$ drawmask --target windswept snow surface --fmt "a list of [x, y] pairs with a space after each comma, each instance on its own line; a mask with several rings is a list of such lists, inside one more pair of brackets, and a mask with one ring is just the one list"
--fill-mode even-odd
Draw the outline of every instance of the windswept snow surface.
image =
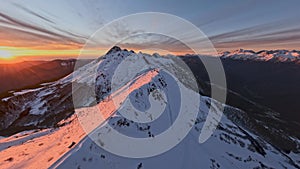
[[[214, 113], [219, 114], [221, 113], [218, 107], [222, 106], [216, 101], [199, 95], [200, 99], [200, 106], [198, 110], [198, 115], [189, 134], [176, 146], [172, 149], [166, 152], [156, 156], [147, 158], [127, 158], [111, 153], [101, 146], [95, 143], [90, 137], [86, 137], [76, 148], [69, 152], [52, 166], [54, 168], [124, 168], [170, 168], [174, 169], [191, 168], [287, 168], [298, 168], [297, 164], [288, 156], [261, 139], [256, 135], [237, 125], [225, 116], [223, 116], [221, 121], [211, 137], [204, 143], [200, 144], [198, 141], [200, 133], [211, 105], [214, 109]], [[120, 113], [121, 109], [115, 111], [109, 119], [92, 132], [91, 136], [104, 135], [112, 131], [107, 129], [109, 125], [115, 130], [130, 137], [141, 138], [145, 138], [149, 137], [155, 140], [157, 135], [173, 124], [177, 116], [176, 111], [178, 108], [178, 98], [173, 95], [174, 90], [168, 78], [164, 78], [167, 85], [163, 86], [154, 76], [152, 82], [156, 83], [156, 87], [166, 92], [166, 96], [168, 100], [168, 105], [164, 113], [158, 119], [151, 123], [136, 123], [123, 117]], [[135, 106], [150, 107], [149, 103], [147, 99], [147, 90], [152, 86], [146, 84], [135, 90], [129, 94], [129, 98]], [[92, 111], [96, 108], [83, 108], [79, 110], [83, 118], [91, 119], [88, 117], [90, 112], [100, 112], [105, 114], [106, 109], [102, 109], [100, 105], [99, 111]], [[232, 111], [232, 113], [244, 113], [238, 109], [226, 106], [226, 109]], [[111, 140], [115, 143], [125, 146], [127, 145], [122, 144], [123, 140]], [[135, 95], [138, 93], [145, 93], [140, 95]], [[161, 76], [165, 75], [159, 74]]]

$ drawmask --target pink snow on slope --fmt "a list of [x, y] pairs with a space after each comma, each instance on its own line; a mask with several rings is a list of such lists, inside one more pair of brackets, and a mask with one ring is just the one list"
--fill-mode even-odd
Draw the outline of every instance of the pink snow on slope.
[[[39, 169], [48, 168], [55, 162], [74, 147], [90, 132], [103, 123], [107, 119], [113, 115], [114, 113], [121, 105], [130, 93], [142, 86], [150, 82], [158, 73], [156, 70], [152, 70], [138, 77], [130, 85], [130, 83], [118, 90], [107, 99], [101, 102], [97, 105], [89, 108], [84, 108], [85, 112], [81, 112], [79, 108], [74, 115], [68, 119], [60, 122], [63, 126], [57, 129], [48, 129], [30, 133], [29, 132], [25, 132], [6, 138], [0, 140], [0, 163], [0, 168], [24, 168]], [[86, 125], [83, 130], [82, 125]], [[79, 114], [80, 118], [77, 118]]]

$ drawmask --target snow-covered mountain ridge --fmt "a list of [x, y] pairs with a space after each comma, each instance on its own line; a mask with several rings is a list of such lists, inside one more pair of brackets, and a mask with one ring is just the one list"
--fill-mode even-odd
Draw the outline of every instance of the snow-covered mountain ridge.
[[[177, 116], [178, 106], [178, 97], [174, 97], [174, 87], [169, 79], [164, 74], [159, 72], [153, 79], [150, 84], [144, 84], [137, 89], [129, 93], [128, 98], [135, 107], [140, 107], [140, 109], [144, 109], [150, 106], [147, 98], [154, 83], [155, 89], [159, 89], [164, 91], [168, 102], [166, 109], [162, 116], [155, 121], [150, 123], [137, 123], [122, 116], [122, 109], [126, 109], [127, 113], [134, 110], [129, 107], [121, 107], [115, 111], [107, 120], [91, 133], [91, 137], [86, 137], [74, 150], [68, 153], [51, 167], [64, 168], [93, 168], [96, 166], [102, 166], [105, 168], [172, 168], [177, 169], [186, 168], [298, 168], [297, 161], [274, 147], [259, 137], [243, 127], [238, 125], [238, 120], [234, 117], [244, 115], [243, 111], [229, 106], [225, 106], [225, 116], [223, 116], [221, 121], [211, 137], [204, 143], [199, 143], [198, 139], [211, 106], [215, 114], [220, 114], [220, 103], [208, 97], [200, 96], [200, 104], [197, 117], [189, 134], [176, 146], [172, 149], [159, 155], [149, 158], [132, 158], [122, 157], [117, 154], [111, 153], [105, 149], [105, 146], [111, 143], [101, 140], [113, 130], [131, 137], [138, 138], [151, 138], [155, 140], [158, 135], [174, 123]], [[96, 109], [93, 107], [79, 109], [83, 118], [87, 118], [86, 122], [92, 123], [88, 116], [97, 117], [91, 114]], [[106, 115], [107, 108], [101, 106], [102, 102], [98, 105], [100, 111]], [[118, 140], [109, 140], [124, 146], [122, 139], [114, 138]], [[101, 144], [96, 144], [95, 138], [97, 138]], [[158, 80], [163, 77], [164, 81]], [[103, 102], [110, 102], [108, 100]]]
[[[174, 66], [178, 61], [173, 56], [160, 58], [160, 55], [151, 55], [124, 50], [115, 47], [104, 56], [78, 69], [68, 76], [58, 81], [48, 84], [38, 89], [15, 93], [11, 98], [7, 98], [1, 101], [11, 106], [3, 110], [15, 111], [15, 115], [5, 116], [7, 121], [4, 126], [8, 129], [15, 126], [23, 127], [27, 125], [36, 126], [45, 126], [49, 123], [55, 123], [55, 117], [61, 117], [65, 119], [68, 115], [73, 113], [73, 106], [72, 101], [74, 101], [77, 114], [72, 116], [67, 120], [62, 120], [54, 130], [47, 131], [47, 135], [42, 134], [46, 131], [37, 131], [38, 134], [27, 133], [17, 137], [25, 138], [32, 137], [19, 142], [13, 136], [0, 141], [6, 150], [0, 152], [0, 157], [11, 155], [0, 162], [0, 166], [19, 167], [37, 167], [40, 163], [28, 163], [22, 160], [32, 159], [39, 160], [34, 158], [39, 151], [45, 155], [42, 160], [44, 165], [38, 168], [47, 168], [51, 166], [55, 168], [135, 168], [139, 169], [146, 168], [246, 168], [299, 168], [299, 156], [298, 152], [285, 153], [269, 143], [257, 134], [250, 130], [253, 123], [247, 120], [247, 114], [241, 110], [225, 105], [224, 115], [211, 137], [203, 144], [198, 143], [198, 139], [211, 106], [216, 114], [222, 113], [219, 107], [223, 105], [208, 97], [202, 96], [193, 90], [192, 81], [184, 70]], [[97, 137], [99, 133], [106, 135], [110, 132], [105, 128], [110, 126], [120, 133], [137, 138], [152, 138], [156, 140], [156, 136], [172, 125], [177, 116], [180, 103], [177, 87], [171, 77], [159, 69], [154, 69], [150, 66], [145, 69], [137, 66], [131, 70], [121, 72], [133, 79], [120, 79], [112, 80], [117, 69], [124, 60], [136, 65], [149, 65], [153, 63], [177, 74], [182, 80], [177, 83], [183, 87], [185, 91], [190, 92], [199, 97], [199, 106], [196, 119], [191, 125], [191, 130], [185, 138], [174, 148], [162, 154], [149, 158], [142, 158], [132, 159], [119, 156], [109, 152], [88, 137], [82, 128], [82, 118], [99, 117], [99, 111], [94, 111], [95, 107], [101, 110], [101, 116], [105, 117], [103, 123], [91, 127], [99, 127], [91, 134]], [[149, 95], [156, 90], [164, 91], [165, 96], [157, 95], [153, 98], [165, 98], [168, 103], [162, 115], [152, 123], [138, 123], [123, 117], [124, 106], [112, 103], [112, 99], [118, 97], [129, 100], [134, 107], [142, 112], [150, 108]], [[14, 152], [19, 152], [18, 157], [13, 156]], [[30, 149], [36, 142], [39, 146]], [[45, 152], [60, 152], [54, 155]], [[97, 96], [91, 98], [94, 90]], [[143, 70], [138, 76], [134, 73]], [[125, 85], [129, 90], [122, 90]], [[126, 109], [129, 114], [133, 109]], [[53, 142], [49, 147], [49, 139]], [[115, 91], [110, 87], [115, 85]], [[122, 139], [116, 141], [122, 144]], [[297, 138], [295, 142], [299, 143]], [[60, 146], [52, 146], [56, 144]]]

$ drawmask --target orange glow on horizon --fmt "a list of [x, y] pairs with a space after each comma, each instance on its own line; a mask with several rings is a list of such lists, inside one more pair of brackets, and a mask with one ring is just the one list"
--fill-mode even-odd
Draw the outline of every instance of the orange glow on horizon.
[[[0, 46], [0, 64], [2, 63], [6, 64], [7, 63], [16, 63], [24, 61], [37, 60], [44, 60], [65, 59], [75, 58], [80, 59], [94, 59], [99, 57], [103, 55], [108, 51], [110, 47], [101, 47], [86, 49], [82, 50], [82, 48], [73, 46], [68, 48], [56, 48], [52, 45], [49, 45], [47, 50], [47, 45], [43, 48], [20, 47], [6, 46]], [[128, 47], [121, 46], [122, 49], [132, 50], [136, 52], [136, 53], [140, 52], [144, 53], [151, 54], [157, 53], [161, 55], [168, 55], [166, 54], [176, 55], [195, 54], [192, 50], [184, 50], [180, 51], [176, 50], [166, 50], [155, 48], [148, 48], [144, 49]]]
[[0, 47], [0, 63], [14, 63], [19, 62], [23, 60], [51, 60], [59, 58], [77, 58], [80, 54], [82, 59], [83, 58], [90, 58], [99, 56], [103, 54], [104, 54], [105, 50], [99, 49], [92, 49], [81, 51], [81, 49], [65, 49], [67, 50], [59, 49], [48, 49], [50, 50], [44, 49], [36, 49], [17, 47]]
[[[81, 51], [81, 49], [80, 48], [68, 49], [37, 49], [21, 47], [2, 46], [1, 48], [0, 46], [0, 63], [15, 63], [26, 60], [51, 60], [61, 58], [78, 58], [80, 55], [80, 59], [86, 58], [88, 59], [95, 58], [101, 56], [107, 52], [108, 48], [101, 48], [89, 49]], [[141, 51], [141, 52], [150, 54], [157, 53], [162, 54], [160, 55], [170, 54], [177, 55], [184, 54], [184, 52], [181, 53], [161, 50], [145, 49], [139, 50], [141, 49], [131, 49], [137, 52]]]

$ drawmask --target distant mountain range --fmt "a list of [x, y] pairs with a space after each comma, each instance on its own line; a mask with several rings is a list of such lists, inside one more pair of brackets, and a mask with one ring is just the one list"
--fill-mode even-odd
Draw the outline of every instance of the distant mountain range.
[[[250, 101], [258, 103], [281, 113], [283, 119], [287, 119], [290, 121], [297, 121], [300, 125], [300, 116], [298, 112], [298, 97], [300, 94], [300, 61], [300, 51], [294, 50], [272, 50], [270, 51], [264, 50], [257, 52], [242, 49], [234, 51], [221, 53], [219, 56], [222, 62], [226, 76], [227, 84], [229, 91], [229, 95], [233, 95], [233, 93], [237, 93]], [[201, 60], [197, 59], [199, 56], [189, 55], [180, 57], [189, 65], [202, 88], [206, 91], [206, 95], [209, 95], [209, 79]], [[227, 102], [231, 105], [244, 109], [243, 104], [236, 99], [233, 99], [229, 96]]]
[[234, 51], [230, 52], [226, 51], [228, 52], [219, 53], [221, 54], [219, 56], [223, 58], [229, 58], [241, 60], [248, 60], [263, 61], [282, 62], [291, 62], [300, 63], [300, 51], [294, 50], [263, 50], [256, 52], [252, 50], [239, 49], [239, 50]]

